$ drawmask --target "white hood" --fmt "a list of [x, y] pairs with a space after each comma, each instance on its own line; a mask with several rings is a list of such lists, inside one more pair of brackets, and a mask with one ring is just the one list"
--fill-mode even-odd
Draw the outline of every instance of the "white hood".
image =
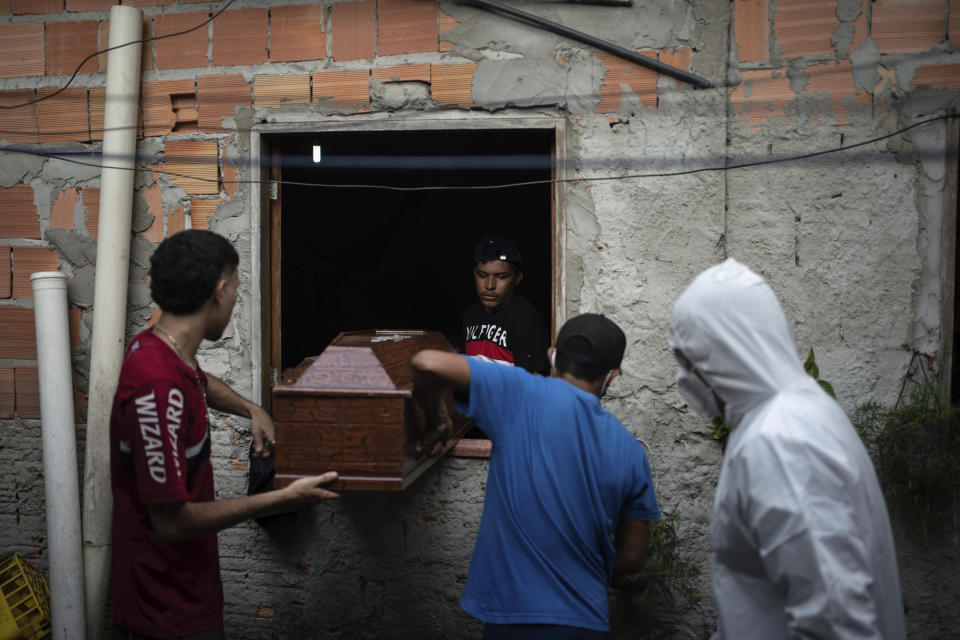
[[682, 351], [726, 404], [725, 419], [734, 428], [749, 410], [778, 392], [811, 384], [812, 380], [805, 372], [797, 354], [793, 336], [774, 293], [762, 278], [742, 264], [731, 258], [702, 272], [675, 302], [671, 324], [670, 347]]

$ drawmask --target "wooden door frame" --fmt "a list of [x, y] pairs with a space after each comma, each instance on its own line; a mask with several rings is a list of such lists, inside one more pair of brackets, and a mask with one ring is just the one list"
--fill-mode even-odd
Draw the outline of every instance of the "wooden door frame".
[[[547, 117], [495, 116], [480, 114], [455, 117], [402, 117], [378, 114], [367, 119], [353, 118], [349, 121], [302, 121], [292, 114], [288, 123], [279, 115], [269, 123], [255, 125], [250, 132], [250, 167], [258, 167], [259, 183], [255, 182], [251, 189], [251, 292], [253, 313], [251, 318], [252, 368], [251, 388], [256, 402], [269, 410], [271, 390], [274, 384], [279, 361], [280, 341], [279, 329], [280, 313], [275, 307], [280, 298], [278, 261], [279, 233], [272, 231], [272, 225], [279, 229], [280, 201], [279, 189], [271, 200], [271, 183], [279, 179], [278, 154], [270, 139], [274, 135], [296, 133], [367, 132], [469, 130], [551, 130], [554, 134], [553, 157], [555, 161], [552, 178], [561, 181], [567, 178], [566, 121], [562, 116]], [[551, 257], [552, 265], [550, 335], [554, 336], [566, 317], [566, 182], [555, 182], [551, 191]], [[271, 157], [271, 163], [262, 161]]]
[[939, 382], [941, 399], [945, 407], [951, 403], [953, 386], [960, 382], [952, 380], [954, 353], [954, 326], [957, 321], [955, 288], [957, 275], [957, 223], [960, 182], [960, 162], [957, 155], [960, 150], [960, 121], [954, 118], [945, 121], [945, 169], [943, 195], [943, 214], [941, 228], [941, 271], [940, 275], [941, 317], [940, 329], [941, 335], [940, 365]]

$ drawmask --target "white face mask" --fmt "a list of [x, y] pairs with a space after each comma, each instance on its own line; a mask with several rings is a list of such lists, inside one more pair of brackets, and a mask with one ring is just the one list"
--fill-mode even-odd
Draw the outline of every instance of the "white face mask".
[[600, 394], [601, 399], [605, 394], [611, 381], [614, 374], [614, 370], [610, 370], [606, 375], [603, 382]]
[[711, 388], [690, 370], [681, 366], [678, 370], [676, 382], [680, 393], [689, 405], [699, 414], [709, 419], [724, 417]]

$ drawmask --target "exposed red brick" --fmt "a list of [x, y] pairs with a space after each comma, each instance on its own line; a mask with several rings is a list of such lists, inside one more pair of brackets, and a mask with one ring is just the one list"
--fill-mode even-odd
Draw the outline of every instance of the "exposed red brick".
[[143, 134], [146, 137], [166, 135], [173, 132], [176, 125], [176, 118], [173, 107], [172, 96], [182, 94], [194, 94], [194, 81], [190, 79], [174, 80], [175, 81], [164, 80], [152, 82], [144, 82], [142, 86]]
[[97, 238], [98, 231], [100, 188], [83, 187], [81, 195], [81, 200], [86, 210], [85, 215], [85, 228], [90, 236]]
[[190, 217], [192, 229], [209, 229], [209, 219], [215, 215], [216, 209], [223, 200], [221, 199], [192, 199], [190, 205]]
[[335, 4], [331, 7], [332, 19], [332, 24], [330, 36], [332, 40], [332, 54], [335, 61], [357, 60], [361, 59], [368, 60], [373, 59], [376, 55], [376, 43], [375, 18], [376, 4], [375, 0], [362, 0], [358, 2], [343, 2]]
[[72, 12], [84, 12], [107, 11], [113, 6], [117, 4], [116, 0], [66, 0], [66, 10]]
[[413, 53], [417, 52], [434, 51], [438, 50], [438, 22], [437, 3], [423, 0], [378, 0], [377, 10], [378, 14], [377, 26], [378, 32], [378, 52], [381, 56]]
[[431, 80], [431, 69], [429, 64], [422, 64], [418, 65], [400, 65], [377, 69], [372, 69], [372, 76], [382, 82], [403, 82], [416, 81], [429, 83]]
[[45, 247], [33, 246], [14, 246], [13, 251], [13, 267], [12, 298], [17, 299], [32, 299], [33, 292], [30, 277], [32, 273], [44, 271], [57, 271], [60, 261], [58, 253]]
[[370, 72], [365, 70], [358, 71], [321, 71], [313, 73], [313, 94], [315, 102], [328, 101], [347, 107], [358, 107], [369, 103], [369, 84]]
[[175, 120], [173, 131], [178, 133], [198, 131], [198, 112], [197, 97], [195, 92], [171, 95], [171, 105]]
[[868, 37], [869, 22], [867, 16], [867, 6], [870, 0], [864, 0], [864, 4], [858, 17], [851, 23], [854, 31], [852, 42], [848, 51], [848, 55], [854, 51], [867, 41]]
[[163, 239], [163, 221], [162, 216], [155, 216], [150, 226], [144, 233], [144, 237], [151, 242], [155, 244], [160, 243]]
[[955, 50], [960, 47], [960, 0], [949, 0], [949, 7], [948, 37]]
[[57, 93], [57, 88], [39, 89], [39, 97], [53, 96], [38, 102], [38, 142], [60, 141], [75, 141], [84, 142], [90, 140], [87, 88], [83, 87], [71, 87]]
[[769, 59], [769, 0], [736, 0], [734, 7], [734, 26], [735, 40], [738, 47], [739, 61], [744, 62], [761, 62]]
[[960, 64], [951, 64], [949, 65], [931, 65], [919, 67], [915, 72], [912, 83], [912, 87], [925, 86], [941, 89], [947, 89], [953, 91], [960, 90]]
[[[37, 142], [37, 104], [11, 109], [0, 110], [0, 140], [5, 140], [12, 144], [31, 144]], [[23, 90], [0, 91], [0, 105], [6, 106], [22, 104], [36, 100], [36, 91], [32, 89], [21, 89]]]
[[15, 367], [14, 375], [15, 379], [15, 409], [18, 416], [25, 419], [37, 419], [41, 418], [38, 370], [37, 366], [22, 365]]
[[806, 70], [808, 81], [805, 91], [819, 97], [825, 97], [829, 98], [833, 110], [834, 124], [849, 124], [849, 113], [848, 102], [851, 98], [862, 104], [869, 104], [873, 97], [862, 90], [858, 95], [856, 91], [851, 63], [847, 61], [828, 63], [808, 66]]
[[433, 100], [439, 104], [454, 105], [464, 108], [473, 107], [472, 94], [472, 84], [477, 65], [472, 63], [454, 65], [431, 65], [431, 92]]
[[189, 194], [195, 195], [219, 193], [219, 177], [218, 162], [219, 152], [217, 140], [191, 141], [175, 141], [167, 140], [165, 148], [165, 162], [166, 170], [175, 183]]
[[63, 11], [64, 0], [12, 0], [12, 8], [14, 15], [23, 15], [57, 13]]
[[74, 230], [74, 210], [80, 198], [77, 190], [73, 188], [67, 188], [58, 195], [52, 208], [49, 221], [49, 228]]
[[163, 239], [162, 206], [162, 191], [159, 184], [155, 184], [148, 187], [142, 187], [139, 191], [139, 195], [147, 202], [148, 210], [153, 216], [153, 221], [150, 227], [144, 232], [144, 236], [153, 243], [160, 243]]
[[[445, 12], [438, 9], [438, 32], [441, 37], [444, 32], [458, 26], [459, 24], [454, 18]], [[438, 47], [440, 51], [450, 51], [454, 46], [454, 44], [448, 41], [441, 39]]]
[[733, 89], [730, 97], [735, 117], [744, 119], [751, 124], [759, 124], [770, 117], [782, 117], [786, 107], [795, 97], [785, 70], [747, 70], [742, 72], [742, 83]]
[[73, 349], [80, 345], [82, 341], [81, 338], [80, 333], [82, 326], [83, 310], [75, 307], [70, 307], [68, 310], [68, 321], [70, 348]]
[[320, 5], [273, 7], [270, 11], [270, 60], [277, 62], [286, 61], [321, 60], [327, 57], [327, 48], [324, 28], [325, 18], [325, 7]]
[[[660, 51], [659, 55], [660, 61], [675, 68], [690, 72], [691, 65], [692, 48], [677, 48], [675, 49], [669, 49]], [[683, 81], [678, 79], [674, 79], [677, 86], [684, 85]]]
[[834, 54], [834, 48], [830, 38], [839, 26], [839, 20], [836, 13], [836, 0], [778, 0], [775, 16], [775, 30], [776, 46], [783, 56], [790, 58]]
[[231, 74], [229, 75], [211, 75], [198, 77], [198, 88], [199, 130], [209, 132], [215, 132], [224, 130], [221, 126], [222, 119], [227, 116], [232, 116], [237, 105], [250, 106], [251, 102], [251, 87], [241, 74]]
[[238, 173], [237, 169], [230, 161], [227, 154], [227, 146], [231, 140], [227, 139], [224, 143], [221, 154], [221, 163], [223, 176], [222, 178], [223, 186], [228, 198], [233, 196], [238, 191]]
[[90, 129], [90, 136], [91, 140], [102, 140], [104, 132], [104, 124], [105, 96], [106, 88], [102, 86], [90, 88], [88, 97], [89, 103]]
[[[98, 21], [85, 21], [83, 22], [51, 22], [46, 25], [46, 38], [45, 61], [46, 75], [72, 75], [82, 60], [98, 50]], [[85, 62], [80, 69], [79, 73], [96, 73], [98, 69], [97, 55]]]
[[268, 11], [264, 9], [238, 9], [223, 13], [213, 22], [213, 65], [250, 65], [263, 63], [267, 60], [268, 46]]
[[13, 367], [0, 365], [0, 419], [9, 419], [14, 417], [15, 413], [15, 375]]
[[872, 5], [872, 16], [871, 35], [877, 46], [879, 53], [904, 53], [925, 51], [940, 44], [943, 34], [945, 13], [943, 0], [875, 0]]
[[5, 339], [0, 340], [0, 359], [36, 360], [36, 351], [34, 309], [5, 305], [0, 307], [0, 325]]
[[11, 10], [11, 0], [0, 0], [0, 16], [6, 16], [10, 14]]
[[185, 229], [185, 216], [183, 207], [179, 206], [176, 210], [167, 216], [167, 238]]
[[0, 209], [3, 213], [0, 217], [0, 238], [19, 238], [40, 239], [40, 227], [35, 204], [33, 188], [28, 185], [19, 184], [9, 188], [0, 188]]
[[[208, 24], [196, 30], [174, 37], [158, 39], [154, 41], [156, 69], [204, 67], [208, 66], [207, 54], [209, 49]], [[188, 30], [207, 20], [208, 16], [206, 12], [190, 12], [155, 16], [154, 30], [157, 37], [163, 36]]]
[[310, 102], [310, 76], [278, 76], [257, 76], [254, 81], [254, 104], [256, 108], [283, 106], [287, 104], [301, 104]]
[[[154, 67], [154, 53], [156, 46], [154, 40], [149, 40], [141, 44], [141, 70], [152, 70]], [[142, 19], [143, 23], [142, 33], [141, 37], [144, 39], [152, 38], [155, 34], [153, 20], [152, 16], [145, 14]], [[102, 55], [104, 72], [106, 65], [106, 55]], [[109, 42], [105, 39], [101, 38], [102, 43]]]
[[0, 78], [7, 78], [27, 76], [44, 76], [44, 26], [41, 22], [33, 24], [16, 24], [0, 25]]
[[[615, 113], [619, 111], [622, 97], [622, 85], [627, 84], [644, 106], [656, 108], [657, 102], [657, 93], [656, 89], [658, 73], [653, 70], [631, 63], [611, 54], [603, 53], [593, 54], [604, 63], [607, 69], [600, 91], [600, 100], [594, 111], [598, 113]], [[641, 55], [653, 59], [657, 59], [657, 53], [650, 51], [639, 51]]]
[[11, 297], [12, 293], [12, 248], [9, 246], [0, 246], [0, 299], [7, 299]]

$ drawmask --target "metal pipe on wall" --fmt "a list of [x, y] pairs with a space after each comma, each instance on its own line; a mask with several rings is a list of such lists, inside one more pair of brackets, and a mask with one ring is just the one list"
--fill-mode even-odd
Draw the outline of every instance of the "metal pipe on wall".
[[84, 595], [78, 472], [68, 314], [66, 276], [59, 272], [36, 272], [31, 275], [35, 317], [42, 436], [42, 450], [47, 526], [47, 538], [51, 591], [52, 636], [54, 640], [80, 639], [84, 638]]
[[95, 282], [84, 483], [83, 522], [87, 638], [101, 638], [109, 587], [112, 499], [110, 477], [109, 419], [124, 352], [136, 141], [140, 78], [142, 11], [128, 6], [112, 6], [109, 24], [109, 47], [108, 60], [104, 120], [103, 157], [111, 159], [102, 171]]
[[597, 48], [639, 65], [644, 66], [692, 85], [700, 89], [706, 89], [715, 87], [710, 81], [702, 77], [653, 59], [646, 58], [640, 54], [610, 42], [546, 19], [491, 0], [460, 0], [461, 3], [489, 11], [502, 13], [533, 25]]

